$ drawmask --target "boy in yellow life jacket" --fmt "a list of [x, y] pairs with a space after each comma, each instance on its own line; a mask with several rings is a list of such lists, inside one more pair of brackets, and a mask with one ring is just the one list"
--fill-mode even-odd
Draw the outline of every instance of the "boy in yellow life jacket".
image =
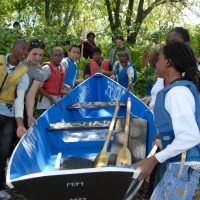
[[28, 75], [26, 73], [28, 69], [20, 63], [27, 57], [29, 48], [29, 44], [26, 40], [22, 39], [17, 39], [14, 43], [12, 49], [12, 53], [8, 54], [5, 56], [0, 56], [0, 77], [1, 75], [0, 84], [0, 144], [0, 199], [10, 199], [11, 195], [6, 191], [4, 187], [5, 179], [5, 170], [7, 158], [9, 156], [11, 143], [12, 143], [13, 134], [15, 123], [15, 118], [17, 123], [17, 136], [21, 137], [28, 132], [27, 131], [24, 126], [23, 121], [24, 97], [25, 92], [27, 89], [29, 81]]

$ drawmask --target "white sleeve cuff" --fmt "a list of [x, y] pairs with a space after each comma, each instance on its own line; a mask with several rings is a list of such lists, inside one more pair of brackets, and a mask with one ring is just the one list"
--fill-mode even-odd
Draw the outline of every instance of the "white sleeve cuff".
[[15, 115], [15, 119], [16, 118], [20, 117], [23, 118], [24, 104], [24, 97], [25, 91], [19, 90], [17, 90], [17, 97], [14, 102]]
[[171, 157], [172, 156], [169, 156], [165, 150], [163, 150], [155, 154], [156, 159], [161, 163], [165, 162], [165, 161]]

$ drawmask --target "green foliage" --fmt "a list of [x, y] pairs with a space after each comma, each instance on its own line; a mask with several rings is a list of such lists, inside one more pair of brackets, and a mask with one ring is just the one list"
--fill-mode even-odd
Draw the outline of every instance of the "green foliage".
[[200, 57], [200, 26], [196, 26], [194, 30], [194, 28], [190, 28], [191, 32], [190, 30], [191, 40], [191, 46], [196, 54], [197, 57]]
[[77, 65], [80, 70], [84, 71], [86, 64], [89, 63], [89, 59], [90, 58], [86, 59], [85, 58], [81, 56], [77, 62]]
[[11, 52], [12, 44], [13, 46], [13, 41], [17, 39], [18, 37], [18, 29], [11, 29], [7, 27], [5, 27], [1, 25], [0, 26], [1, 30], [0, 45], [0, 54], [3, 54], [4, 55], [8, 53], [9, 52]]
[[[30, 41], [31, 40], [36, 38], [44, 41], [46, 48], [42, 62], [50, 60], [49, 55], [53, 46], [61, 46], [66, 53], [70, 45], [63, 45], [63, 42], [70, 41], [70, 44], [80, 44], [81, 40], [85, 40], [85, 36], [89, 31], [93, 31], [96, 35], [95, 42], [102, 50], [104, 58], [109, 58], [110, 51], [113, 46], [115, 41], [111, 40], [118, 35], [123, 35], [125, 39], [125, 44], [131, 51], [131, 59], [136, 67], [138, 75], [138, 79], [133, 93], [140, 97], [145, 96], [145, 83], [147, 79], [145, 75], [147, 69], [142, 70], [141, 63], [143, 52], [149, 50], [149, 45], [151, 42], [151, 34], [156, 31], [159, 35], [159, 39], [164, 46], [165, 43], [166, 33], [172, 28], [176, 26], [183, 26], [190, 30], [191, 40], [191, 45], [198, 57], [200, 57], [200, 30], [199, 26], [192, 26], [184, 23], [180, 12], [184, 7], [182, 3], [187, 1], [168, 1], [150, 0], [144, 1], [143, 10], [144, 11], [155, 2], [160, 2], [161, 4], [155, 5], [154, 3], [153, 9], [140, 24], [135, 24], [135, 19], [144, 15], [145, 13], [138, 13], [138, 5], [140, 1], [134, 1], [133, 14], [128, 8], [128, 1], [120, 1], [118, 6], [116, 0], [110, 1], [113, 16], [115, 20], [119, 15], [119, 26], [115, 26], [115, 30], [111, 31], [111, 25], [109, 21], [107, 10], [105, 8], [105, 1], [92, 1], [74, 0], [50, 0], [49, 13], [46, 10], [46, 1], [36, 0], [13, 1], [1, 0], [0, 26], [1, 30], [0, 41], [0, 54], [6, 54], [10, 52], [14, 40], [20, 36]], [[89, 61], [81, 57], [77, 62], [80, 70], [84, 70], [85, 66]], [[136, 42], [131, 44], [127, 43], [127, 39], [131, 34], [137, 32]], [[20, 22], [22, 28], [13, 28], [12, 25], [15, 20]], [[69, 16], [71, 12], [73, 18], [66, 23], [65, 16]], [[152, 76], [148, 77], [155, 81], [157, 77], [154, 73]], [[66, 25], [67, 26], [67, 31], [61, 33], [62, 28]], [[130, 25], [127, 25], [127, 17], [131, 19]], [[116, 12], [116, 7], [119, 6], [119, 13]], [[45, 14], [49, 14], [48, 23]], [[85, 16], [86, 22], [82, 23]]]
[[49, 27], [42, 24], [36, 28], [32, 27], [26, 27], [24, 31], [24, 37], [29, 40], [36, 39], [36, 38], [42, 40], [45, 44], [46, 48], [45, 53], [43, 57], [42, 62], [49, 61], [50, 57], [49, 56], [53, 47], [57, 46], [61, 46], [62, 47], [64, 52], [67, 52], [70, 45], [67, 45], [63, 43], [66, 41], [70, 41], [71, 44], [78, 44], [76, 43], [80, 40], [75, 37], [73, 34], [65, 35], [60, 34], [59, 27], [53, 26], [55, 27]]

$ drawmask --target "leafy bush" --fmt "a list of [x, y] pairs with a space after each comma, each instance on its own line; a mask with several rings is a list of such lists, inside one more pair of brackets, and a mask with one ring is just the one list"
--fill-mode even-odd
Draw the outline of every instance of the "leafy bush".
[[[65, 43], [66, 41], [70, 41], [70, 44], [80, 44], [81, 40], [73, 34], [69, 33], [65, 35], [60, 34], [59, 27], [53, 26], [55, 27], [49, 27], [41, 23], [36, 27], [32, 27], [28, 26], [21, 28], [23, 29], [17, 28], [10, 28], [6, 25], [2, 23], [0, 26], [1, 30], [0, 43], [0, 54], [4, 55], [10, 52], [14, 41], [19, 37], [24, 38], [28, 40], [37, 39], [43, 40], [46, 46], [45, 54], [43, 57], [42, 62], [49, 61], [49, 57], [51, 50], [54, 46], [61, 46], [65, 53], [68, 49], [70, 45]], [[133, 93], [140, 98], [146, 96], [145, 89], [145, 84], [146, 80], [150, 78], [151, 80], [156, 81], [157, 77], [155, 73], [147, 78], [145, 75], [147, 69], [142, 69], [141, 64], [142, 55], [150, 39], [150, 33], [143, 32], [139, 35], [136, 44], [133, 46], [128, 44], [124, 44], [131, 50], [131, 61], [135, 64], [138, 76], [138, 79], [134, 89]], [[98, 45], [102, 50], [104, 58], [108, 58], [111, 49], [114, 44], [110, 41], [114, 33], [109, 32], [105, 32], [98, 35], [96, 39], [98, 41]], [[200, 29], [197, 25], [197, 27], [191, 27], [190, 36], [191, 34], [191, 45], [194, 50], [196, 55], [200, 57], [200, 39], [199, 35]], [[173, 27], [164, 26], [158, 33], [161, 41], [165, 41], [166, 33]], [[78, 61], [78, 66], [80, 70], [84, 70], [85, 66], [89, 61], [82, 57]], [[123, 35], [122, 31], [118, 32]], [[38, 115], [38, 114], [35, 110], [35, 114]]]

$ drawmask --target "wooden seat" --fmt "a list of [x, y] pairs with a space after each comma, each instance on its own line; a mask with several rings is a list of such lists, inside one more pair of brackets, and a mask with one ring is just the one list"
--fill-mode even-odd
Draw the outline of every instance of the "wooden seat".
[[[67, 109], [82, 108], [94, 108], [109, 107], [116, 107], [116, 106], [118, 102], [116, 101], [111, 101], [109, 102], [83, 102], [77, 103], [70, 105], [67, 106]], [[120, 106], [126, 106], [127, 103], [125, 102], [120, 102]]]
[[110, 122], [109, 120], [101, 120], [99, 121], [90, 121], [74, 122], [62, 122], [54, 123], [50, 123], [50, 128], [46, 129], [49, 131], [57, 131], [74, 130], [79, 130], [96, 129], [105, 129], [109, 128]]

